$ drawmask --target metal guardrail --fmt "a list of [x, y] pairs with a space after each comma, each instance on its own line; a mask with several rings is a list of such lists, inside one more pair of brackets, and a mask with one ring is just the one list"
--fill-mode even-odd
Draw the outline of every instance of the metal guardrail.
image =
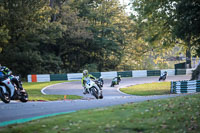
[[[125, 71], [119, 72], [115, 71], [107, 72], [90, 72], [92, 73], [89, 73], [98, 78], [101, 76], [104, 78], [110, 78], [110, 79], [120, 75], [122, 77], [143, 77], [154, 76], [158, 76], [165, 71], [167, 71], [168, 75], [168, 76], [179, 75], [185, 75], [190, 74], [192, 73], [192, 69], [176, 69], [178, 70], [172, 69], [165, 69], [163, 70], [141, 70]], [[50, 81], [65, 80], [80, 80], [82, 77], [82, 73], [68, 73], [64, 74], [42, 74], [28, 75], [28, 82], [46, 82]]]
[[188, 81], [171, 81], [171, 93], [193, 93], [200, 92], [200, 80], [192, 80]]

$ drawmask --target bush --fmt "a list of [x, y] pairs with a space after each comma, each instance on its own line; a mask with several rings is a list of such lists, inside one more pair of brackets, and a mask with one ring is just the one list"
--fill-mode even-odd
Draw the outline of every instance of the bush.
[[97, 64], [93, 63], [91, 64], [86, 64], [81, 70], [87, 69], [89, 72], [98, 72], [98, 69]]

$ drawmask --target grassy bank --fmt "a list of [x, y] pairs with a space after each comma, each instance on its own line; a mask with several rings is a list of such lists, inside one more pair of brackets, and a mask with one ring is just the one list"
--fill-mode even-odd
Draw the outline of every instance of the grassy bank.
[[144, 84], [136, 85], [129, 87], [125, 88], [121, 88], [120, 91], [121, 91], [128, 94], [135, 95], [145, 96], [148, 95], [156, 95], [169, 94], [170, 92], [170, 82], [160, 82], [158, 83], [148, 83]]
[[196, 94], [194, 95], [188, 95], [186, 96], [167, 99], [147, 101], [139, 103], [135, 103], [127, 104], [105, 108], [101, 108], [89, 110], [84, 110], [69, 114], [46, 118], [25, 123], [16, 125], [11, 125], [6, 127], [0, 128], [0, 132], [4, 133], [19, 133], [28, 133], [42, 132], [55, 133], [67, 132], [72, 133], [82, 132], [93, 133], [99, 132], [100, 133], [111, 132], [115, 133], [142, 132], [146, 133], [151, 132], [177, 132], [175, 133], [191, 132], [195, 133], [200, 131], [200, 94]]
[[[44, 95], [41, 93], [41, 89], [47, 86], [55, 84], [65, 82], [69, 82], [67, 81], [52, 81], [50, 82], [35, 82], [29, 83], [25, 82], [23, 85], [24, 89], [25, 88], [29, 95], [29, 100], [45, 100], [49, 101], [58, 100], [62, 100], [64, 99], [64, 95]], [[81, 97], [82, 96], [67, 95], [67, 99], [80, 99]]]

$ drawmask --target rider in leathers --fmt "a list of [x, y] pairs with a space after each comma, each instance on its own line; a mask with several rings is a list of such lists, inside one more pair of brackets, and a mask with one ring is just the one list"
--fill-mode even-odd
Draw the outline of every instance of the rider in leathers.
[[18, 87], [22, 93], [24, 90], [20, 83], [18, 81], [13, 75], [12, 77], [12, 72], [9, 68], [5, 66], [1, 66], [1, 63], [0, 66], [0, 70], [3, 74], [4, 77], [9, 78], [10, 78], [11, 82], [16, 84], [17, 85], [17, 89]]
[[95, 77], [88, 73], [88, 70], [84, 70], [83, 72], [83, 76], [81, 80], [82, 86], [84, 87], [83, 94], [85, 94], [89, 93], [85, 86], [85, 81], [84, 83], [85, 78], [89, 78], [88, 77], [94, 80], [96, 80], [96, 77]]

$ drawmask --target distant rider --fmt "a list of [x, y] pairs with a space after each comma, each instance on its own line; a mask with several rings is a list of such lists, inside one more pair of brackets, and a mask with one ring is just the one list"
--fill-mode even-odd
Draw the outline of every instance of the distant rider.
[[166, 80], [167, 75], [167, 71], [164, 71], [159, 78], [159, 81], [164, 80], [162, 81]]
[[121, 80], [121, 75], [120, 75], [116, 77], [117, 79], [117, 84], [118, 82], [118, 85]]
[[116, 82], [117, 85], [119, 85], [119, 83], [121, 80], [121, 75], [118, 76], [113, 78], [113, 81]]
[[84, 87], [83, 94], [87, 94], [88, 92], [87, 88], [85, 86], [85, 80], [86, 78], [90, 78], [94, 80], [97, 80], [95, 79], [97, 78], [92, 75], [88, 73], [88, 70], [84, 70], [83, 72], [83, 76], [81, 80], [82, 86]]
[[163, 71], [165, 72], [161, 75], [163, 76], [167, 76], [167, 71]]
[[17, 85], [17, 89], [18, 87], [21, 91], [22, 93], [24, 91], [23, 87], [21, 85], [18, 81], [12, 74], [12, 72], [9, 68], [5, 66], [1, 66], [1, 63], [0, 66], [0, 72], [4, 73], [3, 74], [3, 77], [10, 78], [11, 82], [16, 84]]

